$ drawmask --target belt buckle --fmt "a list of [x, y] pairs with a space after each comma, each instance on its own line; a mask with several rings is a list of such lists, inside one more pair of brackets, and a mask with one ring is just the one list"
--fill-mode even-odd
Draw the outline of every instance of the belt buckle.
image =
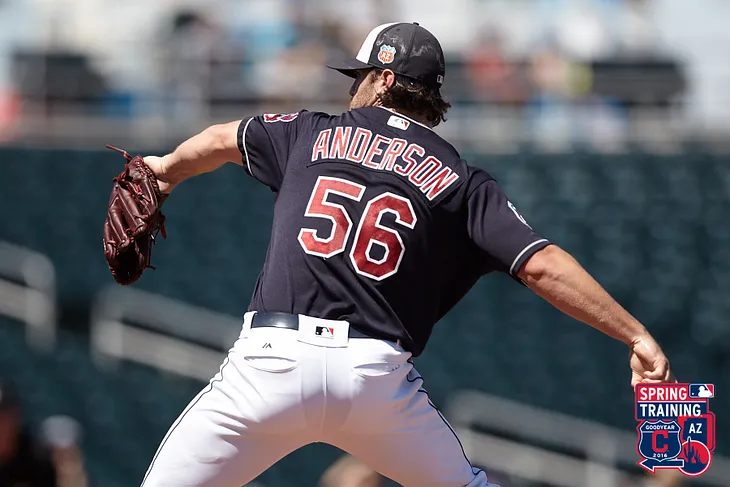
[[298, 341], [313, 345], [334, 348], [348, 347], [349, 337], [349, 322], [345, 321], [341, 321], [327, 320], [303, 315], [299, 315], [299, 320]]

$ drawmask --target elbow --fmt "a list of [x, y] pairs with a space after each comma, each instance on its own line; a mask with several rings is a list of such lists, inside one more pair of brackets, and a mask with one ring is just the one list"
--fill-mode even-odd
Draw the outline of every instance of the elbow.
[[538, 284], [559, 279], [566, 259], [572, 259], [567, 253], [556, 245], [550, 245], [535, 253], [526, 261], [516, 275], [530, 288]]
[[207, 145], [210, 151], [211, 156], [220, 166], [226, 162], [232, 162], [241, 165], [241, 156], [238, 143], [238, 134], [239, 122], [232, 122], [221, 124], [213, 125], [209, 127], [203, 132], [207, 140]]
[[228, 149], [228, 140], [230, 135], [227, 125], [223, 124], [218, 124], [207, 127], [203, 133], [207, 140], [207, 145], [211, 152], [222, 152]]

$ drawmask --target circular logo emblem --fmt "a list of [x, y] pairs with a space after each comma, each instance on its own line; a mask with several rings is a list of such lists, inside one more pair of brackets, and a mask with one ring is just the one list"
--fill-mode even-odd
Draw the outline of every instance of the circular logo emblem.
[[519, 213], [514, 205], [509, 201], [507, 201], [508, 206], [510, 209], [521, 222], [530, 228], [532, 228], [527, 222], [523, 216]]
[[678, 458], [684, 460], [684, 466], [679, 469], [684, 474], [690, 476], [698, 476], [704, 474], [708, 469], [711, 463], [711, 453], [708, 447], [703, 443], [699, 441], [692, 441], [690, 438], [682, 444], [682, 452]]

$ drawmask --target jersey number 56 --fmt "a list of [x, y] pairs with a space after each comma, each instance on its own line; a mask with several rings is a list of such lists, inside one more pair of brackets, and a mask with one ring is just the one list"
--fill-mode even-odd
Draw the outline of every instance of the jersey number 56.
[[[414, 228], [417, 220], [412, 204], [407, 198], [386, 191], [368, 201], [355, 234], [354, 241], [349, 256], [356, 272], [369, 278], [380, 281], [395, 274], [398, 270], [405, 251], [403, 240], [398, 232], [381, 224], [381, 220], [386, 213], [394, 214], [396, 223], [410, 229]], [[298, 241], [306, 253], [326, 258], [332, 257], [344, 251], [353, 225], [352, 219], [342, 205], [328, 201], [329, 194], [334, 194], [360, 202], [365, 190], [365, 186], [340, 178], [320, 176], [310, 197], [305, 216], [324, 218], [333, 222], [329, 237], [320, 237], [315, 229], [307, 228], [300, 229]], [[370, 256], [373, 245], [380, 245], [384, 251], [382, 258], [376, 259]]]

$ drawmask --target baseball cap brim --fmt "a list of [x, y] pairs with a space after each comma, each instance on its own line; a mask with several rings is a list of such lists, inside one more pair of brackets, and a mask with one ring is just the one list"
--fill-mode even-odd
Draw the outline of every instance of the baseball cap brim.
[[374, 67], [356, 59], [350, 59], [325, 65], [329, 68], [336, 70], [343, 74], [352, 78], [357, 78], [357, 70], [367, 69], [371, 69]]

